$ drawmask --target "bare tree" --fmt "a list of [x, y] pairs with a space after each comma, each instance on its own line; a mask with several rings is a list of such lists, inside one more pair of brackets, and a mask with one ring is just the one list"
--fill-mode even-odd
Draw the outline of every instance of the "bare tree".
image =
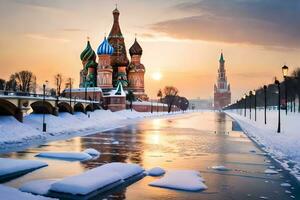
[[162, 100], [163, 94], [161, 89], [160, 88], [157, 94], [157, 98], [158, 97], [160, 102], [162, 102]]
[[5, 90], [6, 81], [4, 79], [0, 79], [0, 90]]
[[13, 82], [13, 79], [16, 83], [16, 89], [22, 92], [30, 92], [35, 91], [36, 87], [36, 78], [34, 74], [32, 72], [24, 70], [11, 75], [10, 80], [11, 81]]
[[56, 88], [56, 92], [57, 94], [55, 95], [60, 96], [61, 94], [61, 87], [63, 83], [63, 76], [62, 75], [58, 73], [59, 74], [57, 74], [54, 76]]
[[166, 86], [163, 91], [164, 95], [165, 95], [164, 100], [165, 104], [166, 102], [168, 106], [168, 113], [170, 113], [178, 94], [178, 89], [176, 87], [172, 86]]

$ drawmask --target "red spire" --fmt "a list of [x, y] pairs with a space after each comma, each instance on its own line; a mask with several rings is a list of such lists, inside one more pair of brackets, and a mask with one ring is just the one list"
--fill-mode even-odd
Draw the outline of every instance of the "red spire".
[[123, 37], [122, 34], [119, 23], [119, 17], [120, 13], [118, 9], [117, 10], [117, 6], [113, 11], [113, 16], [114, 20], [113, 25], [108, 38], [113, 37]]

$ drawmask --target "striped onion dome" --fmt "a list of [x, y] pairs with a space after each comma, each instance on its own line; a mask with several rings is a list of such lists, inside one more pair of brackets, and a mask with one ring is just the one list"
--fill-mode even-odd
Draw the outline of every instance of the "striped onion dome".
[[103, 42], [100, 45], [97, 50], [97, 54], [100, 55], [106, 54], [108, 55], [112, 55], [114, 51], [114, 49], [109, 43], [106, 37], [105, 37]]
[[81, 53], [80, 58], [83, 61], [95, 60], [96, 59], [96, 55], [90, 44], [90, 43], [88, 40], [87, 45], [83, 52]]

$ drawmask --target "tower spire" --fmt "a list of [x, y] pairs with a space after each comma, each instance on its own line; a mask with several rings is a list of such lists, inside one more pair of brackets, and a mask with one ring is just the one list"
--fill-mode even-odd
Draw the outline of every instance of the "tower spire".
[[223, 50], [221, 50], [221, 55], [219, 61], [221, 62], [225, 62], [223, 55]]

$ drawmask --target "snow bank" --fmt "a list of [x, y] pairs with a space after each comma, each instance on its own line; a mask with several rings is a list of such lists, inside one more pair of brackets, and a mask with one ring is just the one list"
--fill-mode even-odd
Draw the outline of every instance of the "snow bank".
[[8, 179], [11, 177], [23, 174], [36, 169], [47, 166], [48, 164], [44, 162], [40, 161], [30, 160], [23, 160], [7, 158], [0, 158], [0, 180], [3, 179]]
[[33, 195], [29, 193], [22, 192], [14, 188], [5, 186], [4, 185], [0, 185], [0, 190], [1, 198], [2, 198], [6, 200], [53, 200], [53, 198], [49, 198], [40, 196]]
[[149, 184], [151, 186], [166, 188], [173, 189], [189, 191], [198, 191], [207, 189], [207, 186], [203, 183], [204, 179], [201, 177], [199, 172], [192, 170], [175, 170], [173, 171], [168, 171], [165, 175], [165, 176], [160, 179], [154, 181]]
[[58, 180], [35, 180], [33, 181], [27, 182], [20, 187], [19, 190], [25, 192], [31, 193], [37, 195], [46, 195], [48, 192], [52, 184], [56, 182]]
[[147, 171], [147, 174], [150, 176], [160, 176], [164, 174], [165, 174], [165, 170], [159, 167], [155, 167]]
[[286, 170], [292, 175], [300, 182], [300, 153], [299, 149], [300, 143], [300, 136], [299, 132], [300, 128], [300, 113], [291, 113], [289, 112], [286, 116], [284, 110], [281, 111], [281, 133], [277, 133], [278, 115], [278, 110], [267, 110], [267, 124], [264, 124], [264, 111], [257, 109], [257, 122], [254, 121], [254, 112], [252, 112], [252, 120], [249, 119], [249, 108], [247, 111], [247, 117], [242, 116], [235, 110], [230, 111], [226, 111], [226, 113], [239, 123], [240, 126], [247, 135], [258, 144], [259, 144], [264, 151], [277, 162]]
[[100, 152], [95, 149], [91, 148], [89, 148], [85, 150], [84, 149], [83, 153], [86, 153], [92, 156], [99, 156], [100, 154]]
[[43, 152], [36, 155], [38, 157], [52, 158], [66, 160], [70, 160], [74, 161], [78, 160], [79, 161], [83, 161], [88, 160], [93, 158], [90, 154], [82, 152]]
[[8, 144], [12, 143], [16, 145], [21, 141], [26, 141], [32, 139], [44, 139], [43, 134], [39, 131], [32, 127], [18, 121], [12, 116], [0, 116], [0, 146], [8, 145]]
[[109, 163], [93, 169], [87, 171], [79, 175], [75, 176], [68, 177], [57, 182], [52, 184], [49, 190], [56, 192], [67, 193], [75, 195], [77, 194], [82, 195], [86, 195], [94, 191], [113, 185], [117, 185], [123, 182], [127, 179], [133, 176], [140, 174], [144, 171], [140, 166], [136, 164], [116, 163]]

